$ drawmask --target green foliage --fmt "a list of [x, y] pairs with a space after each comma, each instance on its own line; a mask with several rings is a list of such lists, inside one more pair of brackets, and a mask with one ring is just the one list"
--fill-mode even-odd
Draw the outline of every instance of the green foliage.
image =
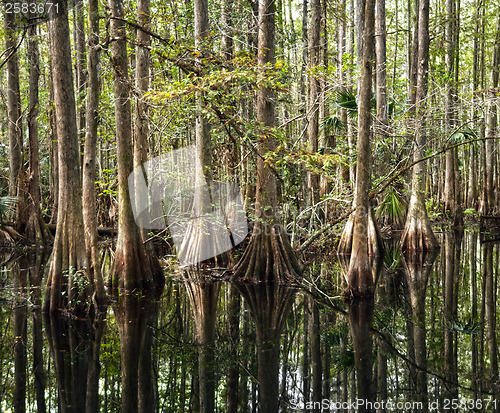
[[330, 116], [332, 117], [325, 117], [321, 119], [320, 126], [320, 130], [321, 130], [328, 134], [337, 133], [347, 129], [347, 125], [344, 124], [339, 118], [335, 116]]
[[448, 329], [451, 331], [455, 330], [464, 334], [470, 335], [474, 335], [478, 334], [480, 326], [479, 322], [470, 318], [466, 322], [458, 320], [450, 321], [447, 324]]
[[358, 111], [358, 107], [356, 97], [352, 91], [348, 89], [344, 90], [340, 90], [335, 93], [334, 98], [335, 103], [340, 109], [345, 109], [349, 117], [353, 118], [357, 117]]
[[17, 197], [6, 196], [4, 197], [0, 197], [0, 226], [3, 226], [4, 220], [6, 220], [10, 214], [14, 213], [16, 209], [17, 201]]
[[395, 188], [391, 187], [386, 191], [385, 197], [376, 210], [376, 214], [377, 218], [389, 224], [393, 225], [402, 226], [403, 224], [403, 220], [406, 214], [406, 203], [402, 197]]
[[469, 140], [477, 139], [478, 136], [477, 136], [476, 132], [469, 128], [470, 127], [465, 127], [451, 134], [448, 138], [447, 142], [451, 144], [456, 144], [465, 142]]

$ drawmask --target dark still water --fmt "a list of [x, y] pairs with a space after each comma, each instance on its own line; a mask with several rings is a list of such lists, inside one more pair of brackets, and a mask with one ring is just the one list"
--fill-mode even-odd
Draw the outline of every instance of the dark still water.
[[346, 303], [340, 296], [344, 287], [343, 262], [312, 260], [308, 267], [307, 279], [302, 286], [233, 284], [228, 282], [202, 282], [199, 274], [189, 273], [190, 282], [185, 282], [180, 274], [168, 274], [165, 288], [160, 298], [125, 295], [109, 306], [105, 318], [95, 321], [44, 316], [40, 312], [40, 284], [46, 257], [7, 250], [0, 251], [0, 389], [2, 412], [271, 412], [389, 411], [394, 412], [500, 411], [500, 385], [498, 372], [497, 305], [500, 247], [494, 243], [481, 243], [477, 232], [439, 234], [443, 245], [437, 255], [402, 256], [395, 247], [389, 250], [381, 263], [372, 264], [377, 286], [375, 299]]

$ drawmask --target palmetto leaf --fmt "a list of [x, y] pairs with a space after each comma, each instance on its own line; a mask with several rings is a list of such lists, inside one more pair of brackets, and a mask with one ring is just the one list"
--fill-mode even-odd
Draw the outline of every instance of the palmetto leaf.
[[358, 112], [358, 107], [355, 94], [350, 90], [341, 90], [336, 92], [334, 96], [335, 102], [337, 106], [347, 111], [348, 116], [352, 117], [356, 117]]
[[335, 116], [331, 116], [333, 117], [325, 117], [321, 119], [320, 128], [320, 129], [325, 131], [327, 133], [337, 133], [341, 131], [346, 129], [346, 125], [337, 117]]
[[377, 218], [384, 220], [392, 224], [401, 224], [406, 211], [406, 205], [404, 201], [394, 188], [390, 188], [387, 192], [385, 197], [381, 203], [378, 207], [376, 213]]
[[3, 225], [4, 220], [13, 212], [15, 211], [17, 202], [17, 198], [15, 197], [10, 196], [6, 196], [4, 197], [0, 197], [0, 225]]

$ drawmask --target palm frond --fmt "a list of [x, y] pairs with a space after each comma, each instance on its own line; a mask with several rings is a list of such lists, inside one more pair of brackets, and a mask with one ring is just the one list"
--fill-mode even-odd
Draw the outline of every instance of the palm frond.
[[5, 197], [0, 197], [0, 225], [3, 225], [4, 220], [8, 218], [9, 215], [15, 211], [17, 203], [17, 199], [16, 197], [8, 196], [3, 196]]
[[381, 203], [378, 207], [376, 213], [377, 218], [390, 224], [401, 225], [404, 217], [406, 213], [406, 204], [402, 197], [400, 196], [394, 188], [390, 188], [387, 192], [385, 197]]
[[337, 117], [336, 116], [332, 116], [330, 117], [325, 117], [321, 119], [320, 125], [320, 129], [323, 130], [327, 133], [337, 133], [341, 131], [346, 129], [346, 125]]
[[356, 97], [352, 91], [347, 89], [348, 90], [341, 90], [336, 92], [334, 96], [335, 102], [337, 106], [341, 108], [346, 110], [349, 117], [356, 117], [358, 112], [358, 107]]

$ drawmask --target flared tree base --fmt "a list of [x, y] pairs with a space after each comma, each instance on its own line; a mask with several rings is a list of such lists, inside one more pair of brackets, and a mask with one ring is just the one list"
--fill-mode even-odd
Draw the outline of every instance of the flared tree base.
[[416, 195], [414, 192], [411, 197], [410, 204], [406, 221], [405, 227], [403, 231], [400, 243], [401, 249], [404, 251], [415, 251], [419, 252], [436, 250], [439, 249], [439, 245], [432, 229], [426, 210], [425, 204], [422, 196]]
[[343, 293], [344, 299], [354, 299], [374, 296], [376, 281], [381, 268], [382, 259], [376, 257], [354, 258], [351, 256], [348, 269], [346, 274], [347, 286]]
[[149, 291], [163, 288], [165, 280], [162, 268], [156, 256], [151, 254], [147, 254], [141, 240], [138, 236], [135, 240], [128, 240], [122, 244], [121, 249], [119, 241], [117, 248], [110, 277], [107, 283], [108, 290], [114, 295], [128, 291]]
[[87, 258], [83, 234], [83, 223], [73, 220], [72, 214], [64, 214], [59, 220], [49, 267], [43, 307], [43, 311], [48, 313], [65, 312], [79, 315], [99, 313], [99, 308], [96, 298], [97, 294], [95, 287], [87, 272]]
[[[382, 255], [384, 250], [383, 241], [379, 230], [377, 226], [372, 208], [370, 208], [370, 213], [368, 216], [368, 230], [367, 234], [368, 238], [368, 252], [369, 256], [377, 256]], [[355, 215], [353, 212], [349, 217], [340, 239], [337, 251], [338, 255], [349, 255], [352, 253], [352, 249], [354, 226], [354, 221]]]
[[191, 266], [198, 268], [205, 264], [219, 266], [225, 266], [229, 262], [227, 251], [231, 249], [231, 245], [225, 227], [222, 231], [219, 227], [194, 220], [192, 220], [187, 229], [181, 246], [178, 252], [178, 258], [181, 265]]
[[273, 225], [256, 222], [254, 228], [250, 241], [242, 257], [234, 269], [234, 278], [242, 281], [255, 282], [296, 282], [301, 278], [302, 270], [295, 253], [282, 226], [278, 224]]

